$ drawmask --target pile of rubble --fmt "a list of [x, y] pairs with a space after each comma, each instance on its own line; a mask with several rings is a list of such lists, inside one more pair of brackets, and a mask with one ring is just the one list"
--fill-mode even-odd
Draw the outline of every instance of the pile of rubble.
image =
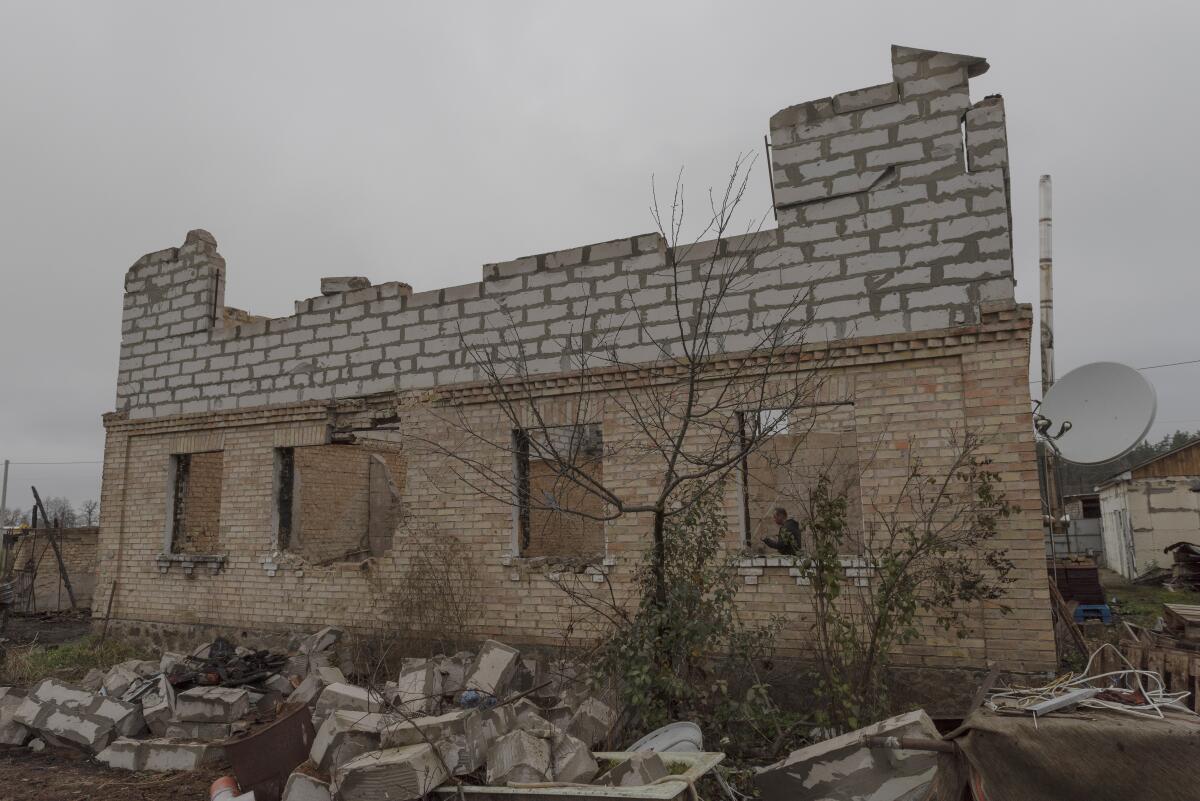
[[[127, 661], [104, 673], [95, 670], [79, 687], [48, 678], [28, 691], [0, 687], [0, 743], [35, 747], [69, 745], [85, 750], [112, 767], [134, 770], [186, 770], [232, 762], [244, 791], [250, 790], [239, 769], [236, 750], [279, 720], [300, 713], [305, 720], [288, 746], [302, 755], [280, 768], [276, 790], [258, 790], [260, 800], [281, 795], [285, 801], [402, 799], [420, 797], [443, 783], [518, 787], [592, 784], [625, 787], [653, 784], [669, 777], [663, 760], [651, 752], [601, 765], [592, 751], [611, 738], [618, 716], [609, 704], [590, 694], [570, 664], [556, 663], [549, 670], [505, 644], [489, 640], [477, 651], [405, 660], [396, 679], [371, 688], [349, 682], [350, 664], [338, 659], [341, 630], [327, 628], [305, 639], [291, 656], [234, 647], [221, 638], [187, 655], [168, 653], [158, 662]], [[287, 749], [271, 745], [272, 763]]]

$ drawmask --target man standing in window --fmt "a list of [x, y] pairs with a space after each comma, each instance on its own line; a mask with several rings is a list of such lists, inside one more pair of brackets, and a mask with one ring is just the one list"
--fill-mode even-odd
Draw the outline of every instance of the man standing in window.
[[762, 540], [764, 544], [784, 555], [794, 556], [802, 553], [801, 529], [797, 521], [789, 517], [787, 510], [782, 507], [776, 507], [773, 511], [773, 521], [779, 528], [779, 534], [777, 538], [766, 537]]

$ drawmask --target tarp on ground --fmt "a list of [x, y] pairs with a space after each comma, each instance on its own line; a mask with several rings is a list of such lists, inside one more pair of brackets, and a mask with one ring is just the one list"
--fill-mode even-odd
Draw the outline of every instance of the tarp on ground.
[[1104, 710], [1081, 709], [1067, 714], [1055, 713], [1038, 718], [1036, 726], [1032, 716], [1004, 715], [982, 710], [973, 713], [952, 736], [961, 756], [940, 755], [938, 774], [929, 801], [960, 801], [964, 781], [970, 781], [978, 801], [1131, 801], [1138, 798], [1171, 801], [1200, 798], [1200, 717], [1172, 712], [1163, 720]]

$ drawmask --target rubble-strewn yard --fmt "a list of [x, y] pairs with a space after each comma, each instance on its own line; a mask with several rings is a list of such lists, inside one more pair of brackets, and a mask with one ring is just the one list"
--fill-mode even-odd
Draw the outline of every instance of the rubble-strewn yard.
[[[394, 678], [368, 683], [364, 677], [387, 672], [382, 665], [359, 665], [341, 630], [331, 627], [296, 639], [286, 651], [256, 650], [218, 638], [185, 652], [142, 653], [127, 643], [88, 637], [54, 646], [11, 646], [6, 676], [20, 680], [0, 688], [0, 743], [7, 748], [7, 785], [15, 793], [28, 784], [38, 798], [202, 798], [211, 779], [231, 773], [261, 801], [334, 798], [350, 801], [415, 799], [448, 785], [507, 787], [587, 785], [619, 791], [675, 781], [679, 796], [722, 759], [722, 754], [696, 754], [671, 762], [655, 755], [611, 753], [618, 735], [619, 718], [607, 695], [588, 686], [582, 669], [568, 661], [535, 659], [505, 644], [489, 640], [473, 651], [404, 658]], [[63, 783], [60, 778], [74, 774], [87, 779]], [[55, 774], [55, 782], [47, 785], [41, 773]]]
[[99, 765], [83, 753], [69, 749], [47, 749], [36, 753], [24, 747], [0, 746], [0, 801], [114, 801], [175, 801], [179, 799], [194, 799], [198, 801], [208, 798], [209, 785], [221, 774], [220, 770], [168, 773], [132, 773]]

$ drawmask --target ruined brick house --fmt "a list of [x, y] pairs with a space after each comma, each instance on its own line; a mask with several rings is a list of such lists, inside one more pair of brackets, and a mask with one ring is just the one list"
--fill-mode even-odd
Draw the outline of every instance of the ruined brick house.
[[[647, 544], [645, 521], [634, 518], [529, 536], [527, 516], [502, 499], [449, 494], [433, 483], [439, 466], [413, 463], [403, 432], [437, 425], [426, 412], [436, 398], [460, 405], [478, 430], [506, 436], [513, 426], [490, 402], [479, 373], [463, 356], [457, 332], [488, 326], [498, 307], [517, 317], [527, 338], [538, 346], [539, 391], [553, 397], [565, 369], [553, 337], [569, 324], [602, 328], [613, 298], [635, 292], [641, 306], [670, 302], [659, 235], [639, 235], [485, 266], [481, 282], [415, 293], [405, 284], [328, 283], [322, 296], [296, 302], [295, 315], [265, 320], [224, 307], [225, 264], [210, 233], [193, 230], [182, 246], [144, 255], [127, 271], [116, 410], [108, 415], [96, 608], [103, 615], [114, 587], [113, 624], [142, 631], [197, 626], [275, 633], [333, 623], [355, 627], [378, 613], [375, 592], [403, 579], [431, 532], [453, 533], [465, 543], [478, 575], [482, 609], [469, 631], [525, 644], [558, 644], [563, 636], [563, 597], [546, 575], [547, 555], [585, 558], [594, 577], [626, 585]], [[967, 82], [989, 66], [982, 58], [895, 47], [891, 81], [787, 108], [770, 118], [772, 191], [778, 219], [754, 286], [730, 302], [729, 355], [738, 351], [737, 320], [779, 303], [780, 289], [812, 288], [807, 314], [845, 399], [816, 447], [854, 454], [885, 442], [862, 469], [856, 490], [864, 499], [888, 492], [909, 452], [959, 426], [987, 431], [1009, 495], [1023, 510], [1004, 523], [1003, 538], [1017, 566], [1005, 616], [992, 605], [976, 609], [974, 632], [964, 640], [935, 631], [900, 656], [909, 665], [1043, 671], [1054, 663], [1028, 388], [1031, 310], [1015, 303], [1004, 107], [998, 96], [971, 103]], [[791, 621], [782, 634], [783, 655], [802, 656], [811, 614], [806, 592], [786, 563], [749, 556], [743, 561], [742, 607], [750, 617], [784, 613]], [[731, 526], [740, 547], [765, 513], [752, 492], [731, 497]], [[593, 468], [616, 477], [631, 469], [596, 445]], [[590, 420], [580, 438], [601, 443], [613, 419]], [[393, 431], [375, 438], [346, 435], [384, 418]], [[624, 345], [631, 360], [654, 352], [635, 340]], [[473, 453], [503, 471], [507, 453]]]

